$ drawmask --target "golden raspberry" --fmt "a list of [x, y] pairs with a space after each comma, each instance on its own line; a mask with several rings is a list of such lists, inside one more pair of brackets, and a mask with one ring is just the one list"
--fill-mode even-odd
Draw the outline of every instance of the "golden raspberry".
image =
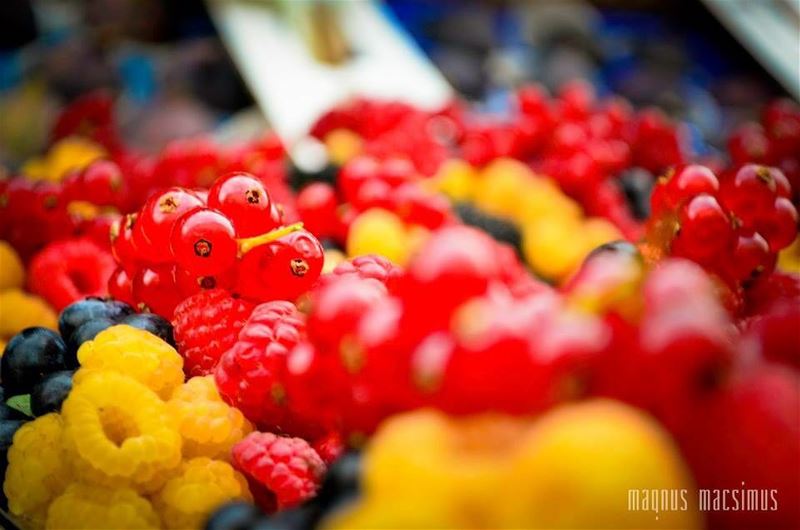
[[229, 461], [231, 447], [253, 430], [253, 426], [238, 409], [227, 405], [220, 397], [212, 375], [194, 377], [178, 388], [167, 403], [167, 411], [183, 438], [183, 456], [189, 458], [202, 456]]
[[43, 527], [48, 506], [52, 500], [63, 492], [71, 480], [72, 476], [62, 444], [63, 423], [60, 414], [51, 413], [40, 417], [22, 426], [14, 436], [13, 443], [8, 452], [8, 466], [5, 477], [4, 491], [8, 499], [9, 511], [30, 527]]
[[159, 492], [153, 496], [153, 504], [167, 528], [182, 529], [201, 528], [206, 518], [220, 505], [233, 500], [251, 500], [246, 479], [228, 463], [207, 458], [196, 458], [186, 461], [181, 467], [180, 474], [169, 480]]
[[133, 378], [109, 371], [88, 371], [82, 368], [76, 375], [74, 386], [62, 407], [65, 430], [65, 444], [74, 450], [75, 474], [83, 480], [102, 485], [129, 486], [141, 491], [151, 491], [166, 477], [166, 473], [178, 466], [181, 459], [181, 437], [169, 420], [164, 402], [151, 390]]
[[2, 265], [0, 268], [0, 291], [12, 288], [21, 288], [24, 284], [24, 268], [21, 260], [15, 250], [8, 242], [0, 240], [0, 262]]
[[[83, 368], [115, 371], [129, 376], [146, 385], [163, 399], [168, 399], [174, 390], [182, 384], [184, 378], [183, 369], [183, 360], [174, 348], [156, 336], [146, 331], [125, 325], [117, 325], [104, 330], [91, 341], [85, 342], [78, 351], [78, 360]], [[75, 384], [79, 383], [81, 372], [76, 375]]]
[[57, 316], [51, 307], [41, 298], [16, 288], [0, 291], [0, 337], [9, 338], [28, 327], [45, 327], [50, 329], [57, 330]]
[[80, 483], [72, 483], [62, 495], [55, 499], [48, 510], [46, 528], [51, 529], [79, 528], [84, 529], [160, 529], [159, 518], [149, 501], [128, 488], [109, 488]]

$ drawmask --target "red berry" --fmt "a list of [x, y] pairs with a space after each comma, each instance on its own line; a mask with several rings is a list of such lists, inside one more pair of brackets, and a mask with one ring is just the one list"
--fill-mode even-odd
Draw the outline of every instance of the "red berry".
[[139, 268], [140, 256], [133, 242], [133, 229], [137, 219], [138, 214], [134, 213], [125, 215], [117, 219], [112, 226], [110, 231], [111, 249], [112, 253], [118, 264], [130, 273]]
[[211, 289], [187, 298], [176, 307], [172, 321], [178, 351], [184, 359], [184, 370], [188, 377], [213, 373], [220, 358], [237, 340], [240, 331], [249, 317], [254, 307], [250, 302], [231, 296], [229, 292], [222, 289]]
[[236, 279], [236, 268], [232, 267], [220, 273], [212, 275], [201, 275], [177, 265], [175, 272], [176, 283], [181, 295], [187, 297], [194, 295], [202, 291], [207, 290], [220, 288], [230, 290], [234, 287]]
[[99, 160], [92, 163], [84, 169], [80, 177], [81, 184], [84, 194], [80, 199], [86, 200], [97, 205], [113, 205], [118, 203], [121, 195], [121, 191], [124, 184], [124, 177], [120, 168], [117, 164], [109, 160]]
[[238, 237], [251, 237], [271, 230], [278, 225], [272, 214], [272, 201], [269, 193], [264, 183], [254, 176], [248, 173], [239, 172], [229, 174], [217, 179], [209, 191], [208, 198], [208, 206], [221, 212], [229, 218], [235, 228]]
[[159, 265], [150, 267], [143, 267], [132, 277], [132, 290], [137, 309], [141, 311], [147, 311], [155, 313], [171, 320], [175, 308], [183, 299], [178, 290], [175, 279], [175, 267], [171, 265]]
[[193, 209], [204, 206], [202, 200], [193, 193], [182, 188], [174, 187], [153, 196], [146, 202], [141, 211], [134, 226], [133, 241], [140, 254], [146, 261], [154, 263], [164, 263], [172, 260], [172, 255], [170, 251], [170, 240], [173, 228], [183, 214]]
[[174, 226], [170, 240], [171, 251], [179, 265], [187, 270], [200, 275], [212, 275], [219, 274], [233, 266], [236, 260], [238, 249], [237, 243], [235, 238], [236, 234], [232, 223], [225, 215], [215, 210], [203, 208], [198, 208], [184, 214]]
[[775, 265], [775, 256], [770, 253], [769, 245], [762, 235], [756, 232], [754, 233], [740, 232], [736, 241], [732, 256], [729, 263], [729, 269], [735, 279], [742, 281], [754, 279], [762, 274], [769, 273]]
[[28, 286], [31, 291], [41, 296], [58, 311], [70, 304], [89, 296], [106, 296], [109, 279], [115, 268], [114, 260], [110, 253], [104, 250], [89, 239], [72, 239], [51, 243], [33, 257], [28, 269]]
[[778, 197], [775, 201], [772, 210], [768, 212], [756, 222], [756, 228], [761, 235], [768, 241], [771, 251], [776, 252], [790, 245], [797, 235], [798, 219], [798, 213], [795, 207], [789, 199], [784, 197]]
[[352, 202], [357, 198], [359, 188], [367, 181], [377, 176], [380, 168], [378, 161], [371, 157], [367, 156], [360, 156], [354, 158], [346, 163], [340, 170], [337, 181], [338, 185], [343, 197], [346, 202]]
[[132, 282], [125, 269], [120, 266], [113, 272], [108, 281], [108, 292], [111, 297], [115, 299], [126, 303], [130, 305], [135, 305], [132, 290]]
[[338, 202], [335, 189], [329, 184], [321, 182], [315, 182], [303, 188], [297, 196], [296, 205], [299, 215], [304, 224], [304, 227], [316, 236], [321, 238], [334, 236], [336, 232]]
[[713, 196], [706, 194], [699, 194], [682, 207], [679, 214], [680, 230], [672, 244], [673, 254], [691, 258], [700, 261], [727, 250], [733, 238], [734, 232], [731, 220], [728, 215]]
[[754, 164], [749, 164], [740, 168], [733, 178], [725, 181], [720, 195], [723, 205], [742, 221], [744, 227], [754, 227], [758, 219], [768, 213], [773, 207], [776, 196], [788, 196], [790, 188], [784, 175], [777, 169]]
[[314, 496], [327, 468], [321, 458], [307, 442], [300, 438], [289, 438], [270, 433], [253, 432], [235, 445], [231, 454], [233, 466], [250, 480], [251, 486], [268, 493], [267, 497], [273, 498], [279, 510], [295, 506]]
[[309, 232], [301, 229], [248, 251], [240, 261], [236, 291], [244, 297], [257, 301], [280, 300], [294, 301], [312, 286], [321, 273], [324, 257], [324, 251], [318, 240]]
[[735, 130], [728, 140], [728, 149], [734, 164], [739, 165], [755, 162], [760, 163], [766, 161], [768, 157], [770, 148], [769, 141], [765, 134], [764, 130], [759, 124], [753, 123], [746, 123]]

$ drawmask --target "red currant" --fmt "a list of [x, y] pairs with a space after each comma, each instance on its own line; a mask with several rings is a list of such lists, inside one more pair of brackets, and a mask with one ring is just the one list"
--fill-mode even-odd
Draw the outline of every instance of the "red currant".
[[234, 226], [228, 218], [218, 211], [206, 208], [197, 208], [186, 213], [178, 220], [173, 229], [170, 242], [172, 252], [177, 262], [181, 267], [199, 275], [213, 275], [221, 272], [229, 268], [234, 264], [238, 251]]
[[788, 196], [790, 188], [784, 175], [777, 169], [755, 164], [749, 164], [740, 168], [733, 178], [725, 181], [720, 195], [723, 205], [731, 211], [742, 223], [744, 227], [753, 228], [759, 218], [769, 214], [773, 206], [776, 196]]
[[84, 169], [80, 177], [81, 182], [84, 194], [81, 198], [97, 205], [112, 205], [117, 203], [124, 183], [124, 178], [120, 167], [115, 163], [109, 160], [99, 160], [92, 163]]
[[126, 271], [123, 267], [119, 266], [112, 274], [109, 278], [108, 283], [108, 293], [113, 298], [131, 305], [135, 304], [133, 296], [131, 280]]
[[353, 202], [357, 197], [359, 188], [367, 181], [377, 176], [380, 169], [380, 165], [376, 159], [368, 156], [359, 156], [346, 163], [341, 169], [339, 173], [337, 182], [343, 197], [346, 202]]
[[228, 289], [232, 289], [235, 283], [235, 266], [216, 275], [199, 275], [179, 266], [175, 270], [175, 277], [177, 286], [182, 296], [187, 297], [191, 296], [203, 290], [218, 288]]
[[410, 180], [414, 179], [416, 175], [416, 171], [411, 161], [407, 158], [393, 157], [381, 162], [378, 177], [392, 187], [396, 187]]
[[133, 241], [137, 249], [146, 261], [154, 263], [165, 263], [173, 260], [170, 251], [170, 239], [173, 228], [177, 221], [183, 214], [192, 209], [204, 206], [200, 198], [186, 189], [174, 187], [157, 194], [148, 199], [142, 209], [134, 226]]
[[756, 227], [759, 233], [763, 235], [768, 242], [772, 252], [777, 252], [782, 249], [791, 244], [797, 235], [798, 219], [798, 212], [790, 200], [784, 197], [778, 197], [775, 201], [772, 210], [758, 220]]
[[251, 237], [271, 230], [277, 226], [276, 221], [272, 216], [272, 202], [266, 186], [256, 177], [247, 173], [240, 172], [229, 174], [219, 178], [209, 190], [208, 201], [208, 206], [220, 211], [229, 218], [236, 230], [238, 237]]
[[729, 265], [730, 271], [734, 278], [740, 281], [744, 281], [753, 279], [765, 273], [771, 272], [775, 262], [775, 256], [770, 253], [769, 245], [762, 235], [756, 232], [741, 232], [739, 233]]
[[713, 196], [706, 194], [699, 194], [682, 207], [679, 216], [680, 230], [672, 244], [673, 253], [701, 261], [727, 249], [731, 243], [734, 233], [732, 223], [728, 215]]
[[324, 257], [324, 251], [318, 240], [308, 231], [301, 229], [292, 232], [278, 239], [256, 247], [246, 252], [239, 265], [236, 291], [244, 297], [259, 301], [278, 300], [294, 301], [311, 287], [321, 273]]
[[330, 237], [335, 235], [337, 220], [337, 212], [338, 202], [335, 189], [329, 184], [321, 182], [315, 182], [303, 188], [297, 196], [296, 207], [306, 229], [319, 237]]
[[134, 213], [125, 215], [117, 219], [110, 229], [111, 251], [117, 263], [130, 273], [134, 271], [138, 268], [139, 256], [136, 248], [133, 242], [133, 229], [137, 219], [138, 214]]
[[763, 129], [759, 124], [753, 123], [746, 123], [735, 130], [728, 140], [728, 147], [733, 163], [737, 165], [741, 165], [751, 162], [763, 162], [767, 160], [770, 148], [770, 144]]
[[141, 269], [132, 277], [132, 292], [138, 310], [156, 313], [170, 320], [173, 316], [174, 309], [183, 299], [178, 290], [175, 279], [175, 267], [170, 265], [160, 265], [151, 267], [145, 267]]

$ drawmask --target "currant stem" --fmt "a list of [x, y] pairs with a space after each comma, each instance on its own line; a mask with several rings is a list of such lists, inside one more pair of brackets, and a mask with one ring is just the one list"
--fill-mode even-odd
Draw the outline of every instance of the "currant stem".
[[269, 243], [296, 231], [303, 229], [303, 222], [298, 222], [293, 224], [278, 228], [264, 234], [247, 238], [237, 239], [238, 247], [238, 252], [240, 257], [257, 247]]

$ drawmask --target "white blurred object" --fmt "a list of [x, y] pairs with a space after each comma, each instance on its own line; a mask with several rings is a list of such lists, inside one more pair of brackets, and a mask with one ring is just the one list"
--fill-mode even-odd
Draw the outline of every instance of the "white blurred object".
[[[443, 106], [454, 94], [440, 72], [432, 65], [413, 41], [388, 14], [380, 3], [369, 0], [322, 2], [303, 0], [280, 2], [241, 0], [208, 0], [210, 11], [224, 41], [258, 104], [275, 130], [292, 152], [299, 142], [307, 143], [309, 129], [319, 117], [338, 103], [357, 95], [386, 100], [401, 100], [423, 108], [434, 109]], [[306, 24], [298, 23], [298, 12], [317, 7], [324, 7], [325, 16]], [[320, 59], [319, 45], [335, 49], [321, 50], [340, 57], [329, 60]]]
[[800, 100], [800, 0], [703, 0], [709, 9], [760, 62], [796, 99]]

